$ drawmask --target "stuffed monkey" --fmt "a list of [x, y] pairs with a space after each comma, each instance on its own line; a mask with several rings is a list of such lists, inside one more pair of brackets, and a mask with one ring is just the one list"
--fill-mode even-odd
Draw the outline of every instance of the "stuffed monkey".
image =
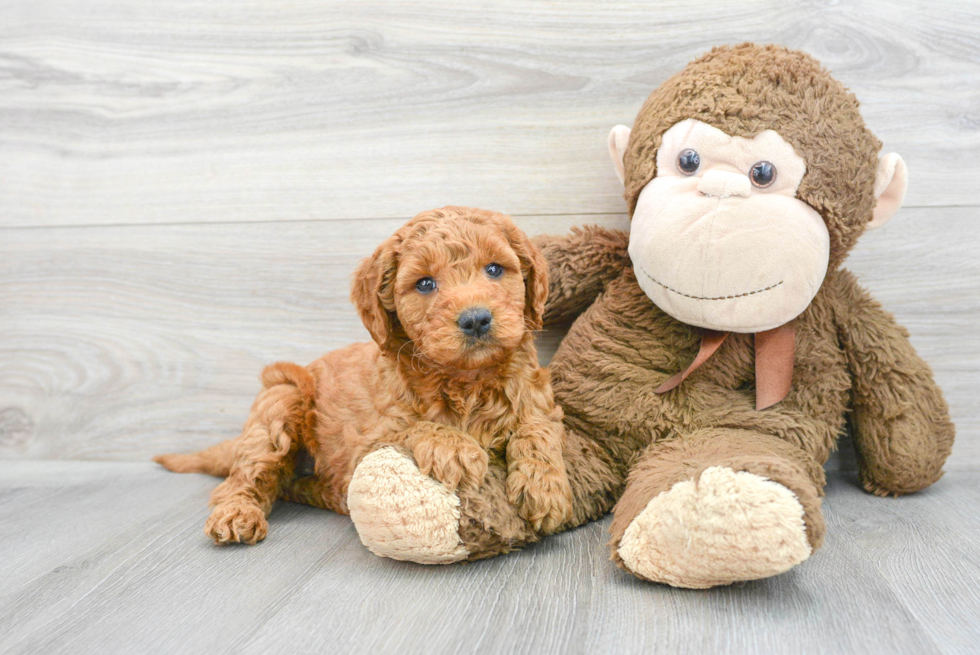
[[[856, 99], [809, 55], [779, 47], [746, 45], [713, 49], [652, 92], [631, 129], [615, 127], [608, 140], [631, 220], [629, 234], [590, 227], [538, 241], [549, 261], [551, 283], [546, 322], [575, 321], [551, 363], [554, 392], [566, 415], [565, 459], [574, 494], [574, 511], [566, 529], [614, 512], [610, 544], [613, 562], [640, 578], [682, 587], [700, 588], [777, 575], [806, 560], [822, 543], [826, 529], [821, 509], [825, 462], [849, 420], [859, 457], [861, 482], [870, 493], [895, 496], [920, 490], [938, 480], [955, 436], [947, 406], [927, 364], [913, 350], [906, 331], [840, 265], [863, 231], [884, 224], [903, 202], [907, 171], [899, 155], [878, 156], [880, 144], [863, 123]], [[398, 492], [404, 478], [419, 475], [408, 461], [398, 475], [379, 470], [381, 460], [369, 455], [359, 466], [350, 489], [360, 513], [351, 515], [367, 546], [379, 554], [426, 561], [428, 533], [450, 541], [458, 560], [499, 554], [539, 538], [506, 502], [505, 469], [494, 465], [481, 489], [456, 492], [450, 511], [418, 521], [362, 532], [379, 504], [413, 503]]]

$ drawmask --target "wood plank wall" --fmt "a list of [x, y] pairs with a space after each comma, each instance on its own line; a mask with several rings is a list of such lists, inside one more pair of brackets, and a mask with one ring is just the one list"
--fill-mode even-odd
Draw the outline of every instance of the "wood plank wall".
[[[980, 5], [972, 0], [949, 2], [636, 2], [276, 1], [15, 0], [0, 7], [0, 458], [133, 460], [164, 450], [204, 446], [238, 431], [256, 391], [261, 365], [279, 359], [305, 362], [332, 348], [367, 337], [347, 300], [349, 274], [357, 260], [417, 211], [447, 204], [470, 204], [512, 213], [527, 233], [562, 232], [582, 222], [626, 226], [621, 191], [606, 154], [605, 135], [617, 123], [629, 124], [650, 90], [715, 43], [779, 42], [812, 52], [859, 96], [866, 120], [886, 146], [906, 158], [911, 178], [906, 207], [885, 229], [865, 235], [848, 264], [907, 327], [947, 393], [960, 432], [950, 468], [980, 465], [980, 265], [975, 251], [980, 241]], [[562, 335], [554, 331], [544, 337], [546, 354]]]

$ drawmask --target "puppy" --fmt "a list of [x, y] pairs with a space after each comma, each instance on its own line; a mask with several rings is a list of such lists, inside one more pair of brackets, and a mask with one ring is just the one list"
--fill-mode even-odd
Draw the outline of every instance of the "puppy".
[[[211, 495], [212, 511], [204, 531], [218, 543], [241, 542], [253, 544], [267, 536], [267, 517], [277, 497], [284, 497], [347, 514], [346, 495], [355, 467], [366, 454], [385, 444], [409, 449], [421, 471], [453, 489], [459, 486], [478, 487], [485, 477], [490, 456], [507, 459], [507, 496], [536, 530], [545, 533], [555, 530], [571, 513], [571, 493], [562, 456], [564, 436], [561, 410], [554, 403], [547, 370], [539, 368], [532, 332], [540, 328], [548, 286], [546, 261], [523, 233], [505, 215], [472, 208], [448, 207], [421, 213], [396, 232], [355, 270], [351, 298], [374, 342], [357, 344], [328, 353], [305, 368], [291, 363], [275, 363], [262, 371], [262, 387], [240, 436], [193, 455], [161, 455], [153, 459], [170, 470], [227, 476]], [[296, 463], [312, 457], [315, 475], [298, 476]]]

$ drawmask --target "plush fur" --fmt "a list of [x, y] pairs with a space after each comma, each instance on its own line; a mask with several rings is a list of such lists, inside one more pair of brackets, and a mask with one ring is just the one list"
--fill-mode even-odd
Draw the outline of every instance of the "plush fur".
[[[347, 495], [356, 466], [368, 453], [385, 446], [405, 448], [423, 474], [432, 476], [450, 490], [480, 488], [491, 460], [506, 468], [505, 497], [534, 533], [553, 531], [570, 516], [571, 496], [561, 453], [563, 445], [562, 413], [553, 400], [547, 371], [539, 367], [532, 334], [541, 324], [548, 284], [546, 265], [540, 253], [505, 215], [476, 209], [449, 207], [419, 214], [361, 263], [354, 275], [352, 299], [374, 340], [328, 353], [305, 368], [288, 362], [273, 364], [262, 373], [262, 388], [241, 435], [197, 454], [157, 456], [156, 460], [170, 470], [228, 476], [211, 495], [213, 510], [204, 531], [218, 543], [241, 542], [253, 544], [266, 537], [268, 515], [275, 500], [282, 496], [348, 514]], [[457, 323], [462, 312], [475, 307], [490, 309], [493, 321], [485, 338], [468, 337]], [[296, 476], [296, 462], [306, 452], [315, 460], [315, 475]], [[420, 293], [415, 282], [431, 276], [438, 286], [432, 293]], [[502, 265], [504, 274], [492, 279], [485, 268], [491, 263]], [[438, 498], [425, 486], [417, 490]]]
[[663, 134], [670, 126], [691, 117], [734, 136], [753, 137], [767, 129], [774, 129], [801, 154], [806, 154], [807, 171], [797, 196], [824, 216], [831, 236], [830, 270], [837, 268], [866, 226], [876, 201], [873, 190], [881, 143], [866, 127], [858, 111], [859, 101], [811, 57], [779, 47], [747, 45], [714, 49], [662, 84], [648, 99], [637, 116], [625, 158], [625, 199], [631, 216], [641, 191], [656, 175], [656, 154]]
[[[736, 136], [751, 136], [773, 128], [806, 160], [807, 169], [797, 196], [821, 214], [832, 239], [829, 272], [811, 304], [795, 321], [796, 352], [791, 392], [781, 403], [762, 411], [756, 410], [753, 336], [733, 333], [713, 356], [676, 389], [660, 395], [653, 390], [692, 361], [699, 347], [700, 331], [667, 315], [651, 302], [637, 283], [627, 251], [628, 234], [591, 227], [537, 240], [549, 262], [551, 283], [545, 323], [576, 319], [551, 363], [554, 392], [565, 413], [566, 441], [564, 456], [574, 497], [572, 514], [562, 527], [570, 528], [613, 511], [611, 559], [634, 575], [679, 586], [702, 587], [779, 573], [820, 547], [826, 531], [820, 502], [825, 482], [822, 466], [849, 422], [858, 453], [862, 483], [870, 493], [891, 497], [920, 490], [939, 479], [955, 435], [947, 406], [927, 364], [913, 350], [906, 331], [839, 265], [872, 218], [878, 142], [863, 124], [855, 98], [805, 53], [748, 45], [713, 50], [654, 91], [637, 118], [625, 157], [626, 201], [631, 214], [640, 190], [655, 174], [656, 151], [664, 130], [691, 116]], [[501, 502], [502, 475], [492, 467], [482, 487], [460, 490], [460, 536], [471, 559], [497, 554], [538, 538], [513, 521], [513, 512]], [[780, 530], [799, 529], [809, 549], [753, 538], [742, 550], [719, 529], [707, 542], [699, 543], [719, 506], [750, 519], [778, 509]], [[670, 504], [653, 500], [663, 495], [688, 503], [677, 514], [695, 552], [716, 553], [719, 543], [732, 546], [725, 556], [691, 562], [685, 553], [642, 550], [660, 527], [645, 511]], [[693, 492], [702, 473], [710, 470], [714, 480], [731, 481], [732, 498], [720, 505]], [[619, 552], [626, 532], [631, 534], [628, 553]], [[766, 538], [783, 539], [775, 529]]]

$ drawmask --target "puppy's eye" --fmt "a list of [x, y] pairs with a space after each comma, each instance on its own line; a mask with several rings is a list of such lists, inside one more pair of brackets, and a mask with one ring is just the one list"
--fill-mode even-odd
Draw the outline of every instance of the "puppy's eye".
[[436, 289], [436, 284], [434, 279], [430, 277], [425, 277], [420, 279], [416, 283], [416, 288], [420, 293], [424, 294], [428, 294], [432, 292]]
[[678, 167], [681, 172], [686, 175], [692, 175], [697, 172], [700, 166], [700, 156], [694, 149], [685, 149], [678, 155]]
[[504, 267], [496, 263], [492, 263], [487, 265], [485, 269], [488, 276], [492, 278], [497, 278], [503, 275], [504, 271]]
[[750, 178], [754, 186], [761, 188], [769, 187], [774, 182], [776, 175], [776, 169], [774, 165], [767, 161], [760, 161], [755, 164], [750, 171]]

